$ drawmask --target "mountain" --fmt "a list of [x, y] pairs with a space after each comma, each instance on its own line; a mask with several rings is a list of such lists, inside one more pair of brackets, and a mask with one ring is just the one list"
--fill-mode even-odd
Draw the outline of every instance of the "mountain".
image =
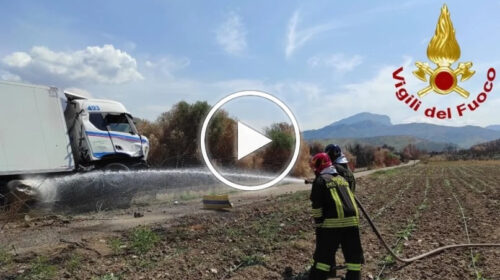
[[487, 126], [486, 128], [491, 130], [500, 131], [500, 125], [489, 125], [491, 126]]
[[439, 143], [452, 143], [461, 148], [468, 148], [472, 145], [493, 140], [500, 138], [500, 131], [474, 126], [453, 127], [423, 123], [414, 123], [393, 125], [388, 116], [366, 113], [361, 113], [333, 123], [320, 129], [304, 131], [303, 135], [306, 140], [334, 139], [345, 138], [364, 138], [384, 136], [412, 136], [417, 138]]
[[387, 125], [389, 126], [392, 125], [391, 121], [389, 117], [385, 115], [374, 114], [365, 112], [363, 112], [341, 120], [333, 123], [330, 125], [350, 125], [362, 122], [370, 122], [378, 124]]

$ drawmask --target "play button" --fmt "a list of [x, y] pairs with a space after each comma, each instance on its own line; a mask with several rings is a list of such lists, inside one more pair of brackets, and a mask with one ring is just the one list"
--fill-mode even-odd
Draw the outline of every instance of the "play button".
[[273, 141], [257, 131], [251, 128], [240, 122], [238, 122], [237, 131], [238, 144], [237, 149], [237, 159], [239, 160], [251, 153], [257, 150]]
[[[216, 178], [223, 183], [231, 187], [242, 190], [261, 190], [272, 186], [278, 183], [285, 178], [295, 165], [299, 154], [301, 142], [300, 141], [300, 132], [298, 124], [290, 109], [280, 100], [272, 95], [259, 91], [250, 90], [233, 93], [218, 101], [210, 110], [203, 123], [200, 136], [200, 146], [203, 159], [207, 167]], [[281, 173], [271, 180], [261, 184], [255, 185], [245, 185], [234, 182], [227, 179], [218, 171], [210, 160], [207, 151], [206, 138], [209, 122], [219, 109], [225, 104], [240, 97], [256, 97], [265, 99], [277, 105], [286, 115], [290, 120], [293, 126], [293, 135], [295, 139], [295, 143], [293, 151], [293, 155], [287, 166], [281, 172]], [[259, 132], [238, 121], [237, 130], [237, 159], [240, 160], [273, 141]]]

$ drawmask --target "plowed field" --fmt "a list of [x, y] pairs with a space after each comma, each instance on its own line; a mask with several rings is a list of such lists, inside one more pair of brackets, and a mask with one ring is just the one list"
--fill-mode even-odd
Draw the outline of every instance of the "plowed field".
[[[40, 251], [18, 253], [7, 244], [0, 244], [0, 279], [253, 279], [302, 279], [310, 263], [315, 241], [310, 213], [309, 191], [304, 190], [286, 194], [272, 195], [245, 203], [245, 197], [235, 195], [235, 208], [226, 212], [199, 211], [177, 215], [167, 221], [156, 221], [147, 225], [100, 234], [96, 226], [96, 238], [86, 238], [70, 242], [62, 240], [60, 244]], [[400, 255], [410, 257], [444, 245], [460, 243], [500, 243], [500, 161], [482, 162], [442, 162], [423, 164], [380, 172], [359, 179], [356, 194], [370, 214], [384, 237]], [[366, 262], [362, 269], [363, 279], [500, 279], [500, 249], [467, 249], [453, 250], [404, 266], [394, 261], [382, 247], [362, 217], [361, 232]], [[45, 238], [35, 234], [48, 227], [61, 231], [73, 223], [70, 217], [41, 217], [35, 222], [11, 222], [0, 234], [11, 234], [15, 232], [32, 231], [31, 238]], [[343, 263], [341, 252], [337, 253], [338, 263]], [[147, 206], [143, 217], [148, 218]]]

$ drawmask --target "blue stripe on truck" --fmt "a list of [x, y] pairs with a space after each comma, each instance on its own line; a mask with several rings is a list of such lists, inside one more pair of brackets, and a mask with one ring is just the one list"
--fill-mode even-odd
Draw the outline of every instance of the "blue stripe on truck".
[[[141, 142], [141, 138], [137, 137], [123, 135], [111, 133], [101, 132], [85, 131], [85, 132], [88, 136], [103, 137], [108, 137], [110, 136], [114, 138], [118, 138], [126, 141], [133, 142]], [[149, 142], [145, 139], [142, 139], [142, 143], [147, 143]]]
[[101, 152], [99, 153], [93, 153], [93, 156], [97, 158], [100, 158], [106, 155], [111, 154], [116, 154], [113, 152]]

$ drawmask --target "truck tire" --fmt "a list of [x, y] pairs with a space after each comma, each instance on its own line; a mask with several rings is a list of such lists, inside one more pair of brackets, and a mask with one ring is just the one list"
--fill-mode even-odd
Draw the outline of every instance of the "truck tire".
[[149, 165], [144, 161], [140, 161], [142, 162], [134, 163], [135, 164], [131, 165], [131, 169], [136, 170], [145, 170], [149, 169]]
[[106, 171], [129, 171], [130, 169], [127, 165], [120, 163], [114, 162], [116, 163], [110, 163], [106, 165], [103, 169]]
[[130, 206], [134, 193], [129, 191], [129, 187], [126, 180], [127, 174], [119, 174], [122, 172], [130, 171], [130, 169], [126, 164], [116, 162], [108, 164], [103, 168], [105, 172], [109, 171], [113, 173], [107, 174], [103, 177], [104, 189], [103, 193], [104, 197], [98, 203], [105, 209], [128, 208]]

